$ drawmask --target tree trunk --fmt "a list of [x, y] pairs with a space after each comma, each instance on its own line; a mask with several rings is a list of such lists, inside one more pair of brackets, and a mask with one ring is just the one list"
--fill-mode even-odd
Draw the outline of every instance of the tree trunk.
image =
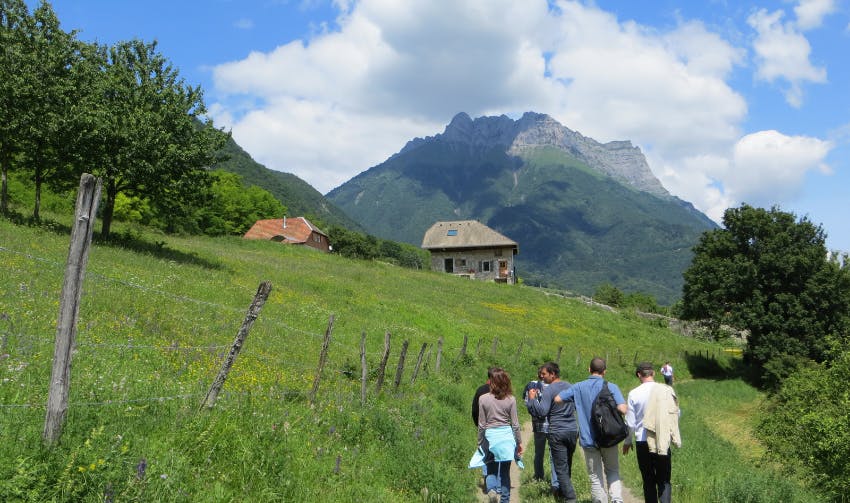
[[102, 214], [103, 223], [102, 224], [101, 237], [108, 238], [110, 234], [112, 220], [113, 216], [116, 197], [118, 191], [114, 181], [110, 180], [107, 185], [106, 191], [107, 195]]

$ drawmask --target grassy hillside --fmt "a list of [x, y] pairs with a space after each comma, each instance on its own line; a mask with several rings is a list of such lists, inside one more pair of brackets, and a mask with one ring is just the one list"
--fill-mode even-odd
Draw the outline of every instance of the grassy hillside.
[[[63, 437], [56, 449], [43, 448], [41, 441], [58, 304], [69, 237], [63, 222], [41, 228], [21, 227], [0, 219], [0, 432], [0, 501], [452, 501], [475, 501], [476, 472], [466, 468], [476, 437], [469, 415], [470, 398], [491, 364], [503, 365], [514, 377], [516, 390], [536, 374], [536, 365], [559, 355], [565, 379], [581, 379], [592, 355], [609, 357], [609, 378], [629, 390], [634, 359], [671, 360], [679, 373], [686, 445], [676, 456], [676, 490], [684, 501], [742, 501], [738, 499], [706, 499], [705, 495], [733, 491], [723, 483], [730, 466], [742, 480], [770, 480], [772, 470], [752, 463], [753, 451], [724, 440], [723, 420], [710, 430], [705, 419], [748, 413], [760, 397], [738, 380], [718, 381], [734, 362], [712, 360], [721, 348], [673, 334], [658, 323], [600, 309], [529, 288], [475, 282], [373, 262], [353, 261], [300, 248], [234, 238], [217, 239], [147, 236], [149, 243], [94, 244], [89, 260], [72, 369], [70, 403]], [[213, 410], [198, 410], [240, 325], [260, 281], [272, 281], [272, 294], [256, 321]], [[327, 362], [314, 404], [307, 403], [330, 315], [335, 317]], [[366, 404], [360, 404], [360, 336], [365, 333], [369, 384]], [[374, 392], [386, 332], [391, 333], [391, 350], [383, 392]], [[640, 488], [633, 457], [623, 461], [627, 486]], [[791, 482], [779, 479], [772, 487], [787, 488], [785, 501], [806, 501]], [[410, 342], [398, 389], [393, 386], [403, 341]], [[554, 501], [530, 487], [523, 490], [526, 501]], [[413, 383], [413, 369], [424, 343], [423, 365]], [[437, 373], [437, 343], [442, 337], [442, 361]], [[712, 446], [710, 465], [702, 454], [706, 444]], [[463, 340], [468, 340], [467, 354], [460, 357]], [[733, 436], [749, 428], [744, 420]], [[586, 486], [579, 496], [589, 502]]]

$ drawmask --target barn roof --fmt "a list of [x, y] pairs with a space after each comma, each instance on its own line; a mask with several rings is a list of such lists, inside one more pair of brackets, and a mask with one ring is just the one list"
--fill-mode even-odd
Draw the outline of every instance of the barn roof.
[[421, 247], [425, 249], [468, 248], [497, 247], [508, 247], [519, 248], [517, 243], [483, 224], [475, 220], [465, 220], [463, 221], [454, 221], [436, 222], [425, 233]]
[[316, 227], [304, 217], [292, 217], [290, 218], [259, 220], [249, 229], [243, 237], [247, 239], [259, 239], [272, 240], [290, 243], [305, 243], [309, 238], [312, 232], [318, 233], [327, 237], [325, 233]]

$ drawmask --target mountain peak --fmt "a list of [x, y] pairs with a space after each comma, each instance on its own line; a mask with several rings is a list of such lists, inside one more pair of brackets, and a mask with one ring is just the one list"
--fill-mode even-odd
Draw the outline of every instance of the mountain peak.
[[566, 127], [547, 114], [527, 111], [516, 121], [505, 115], [495, 116], [484, 116], [473, 119], [464, 111], [455, 115], [442, 134], [424, 138], [417, 138], [409, 142], [400, 153], [406, 152], [429, 142], [438, 141], [478, 148], [504, 148], [509, 155], [520, 156], [536, 148], [553, 147], [566, 152], [593, 168], [633, 188], [664, 198], [672, 197], [652, 173], [643, 153], [628, 140], [613, 141], [603, 144]]

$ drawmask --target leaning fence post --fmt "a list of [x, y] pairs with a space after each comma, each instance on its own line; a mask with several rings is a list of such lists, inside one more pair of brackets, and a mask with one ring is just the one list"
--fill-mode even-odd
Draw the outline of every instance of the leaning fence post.
[[82, 292], [82, 288], [102, 185], [101, 179], [85, 173], [81, 177], [76, 204], [74, 226], [72, 230], [61, 296], [55, 341], [53, 361], [43, 435], [43, 440], [49, 445], [55, 444], [60, 438], [67, 411], [70, 388], [70, 372], [72, 353], [75, 344], [76, 326]]
[[382, 387], [385, 375], [385, 371], [389, 356], [390, 350], [390, 339], [391, 337], [390, 332], [385, 332], [385, 338], [384, 351], [382, 357], [379, 367], [378, 375], [376, 385], [376, 395], [380, 394]]
[[563, 347], [559, 345], [558, 349], [557, 356], [554, 362], [560, 364], [560, 360], [562, 352]]
[[498, 342], [498, 337], [495, 337], [493, 341], [491, 353], [492, 353], [492, 357], [496, 358], [495, 357], [497, 353]]
[[270, 293], [272, 286], [270, 281], [265, 281], [260, 284], [243, 322], [231, 347], [230, 351], [210, 389], [206, 396], [202, 406], [211, 409], [214, 405], [218, 395], [223, 385], [236, 358], [240, 352], [246, 338], [252, 326], [268, 297]]
[[408, 348], [409, 342], [408, 340], [405, 340], [402, 345], [401, 351], [397, 368], [394, 384], [394, 391], [398, 389], [401, 379], [403, 371], [406, 354]]
[[411, 384], [414, 384], [418, 374], [423, 358], [425, 351], [427, 347], [427, 343], [423, 343], [423, 344], [419, 353], [417, 361], [411, 380]]
[[361, 359], [361, 404], [365, 404], [366, 400], [367, 386], [367, 378], [368, 372], [367, 372], [366, 349], [366, 333], [367, 332], [363, 331], [361, 337], [360, 353]]
[[328, 325], [324, 337], [320, 355], [318, 367], [309, 398], [309, 404], [313, 405], [318, 389], [321, 378], [322, 371], [327, 359], [327, 354], [334, 322], [334, 315], [330, 315]]

